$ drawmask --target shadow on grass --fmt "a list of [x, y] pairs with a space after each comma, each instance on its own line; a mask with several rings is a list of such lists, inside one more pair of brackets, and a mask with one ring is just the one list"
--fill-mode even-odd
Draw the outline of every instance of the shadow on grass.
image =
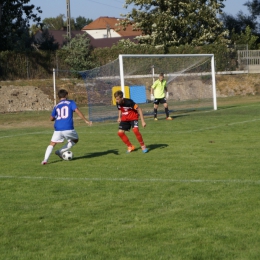
[[[73, 161], [83, 159], [89, 158], [93, 158], [103, 156], [110, 154], [119, 155], [119, 153], [117, 149], [112, 149], [114, 150], [109, 150], [101, 152], [97, 152], [86, 154], [82, 156], [76, 157], [73, 158]], [[147, 146], [149, 152], [155, 149], [163, 149], [169, 146], [167, 145], [169, 144], [151, 144]], [[50, 164], [57, 163], [59, 162], [61, 162], [64, 160], [57, 160], [52, 162], [48, 163]]]
[[236, 105], [230, 106], [226, 105], [228, 106], [220, 106], [219, 105], [218, 110], [221, 110], [233, 108], [241, 107], [241, 105]]
[[183, 117], [190, 116], [189, 114], [178, 114], [180, 115], [176, 114], [178, 115], [171, 116], [173, 120], [174, 119]]
[[158, 149], [163, 149], [169, 146], [167, 145], [169, 144], [151, 144], [147, 146], [148, 150], [149, 153], [151, 150]]
[[109, 150], [101, 152], [96, 152], [87, 154], [83, 156], [78, 157], [74, 157], [73, 160], [83, 159], [88, 158], [93, 158], [102, 156], [110, 154], [119, 155], [118, 150], [116, 149], [112, 149], [114, 150]]
[[[115, 149], [113, 150], [109, 150], [102, 152], [97, 152], [86, 154], [83, 156], [75, 157], [74, 156], [73, 161], [76, 160], [89, 158], [93, 158], [102, 156], [106, 155], [111, 154], [119, 155], [117, 148], [115, 151]], [[60, 162], [64, 161], [61, 159], [59, 160], [57, 160], [49, 163], [47, 164], [51, 164]]]

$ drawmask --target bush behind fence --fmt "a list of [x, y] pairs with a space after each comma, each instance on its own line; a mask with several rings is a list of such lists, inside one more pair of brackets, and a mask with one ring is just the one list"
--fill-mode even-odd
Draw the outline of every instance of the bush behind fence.
[[[52, 78], [53, 68], [59, 70], [74, 70], [68, 66], [65, 61], [66, 57], [66, 52], [59, 50], [55, 52], [47, 51], [29, 51], [24, 53], [11, 51], [0, 52], [0, 80], [38, 79]], [[219, 45], [213, 44], [198, 47], [190, 46], [170, 47], [166, 52], [170, 54], [211, 54], [215, 54], [216, 67], [216, 71], [232, 71], [238, 69], [237, 60], [237, 51], [235, 48], [231, 48], [224, 45]], [[94, 58], [101, 66], [117, 58], [119, 54], [124, 54], [126, 50], [123, 47], [115, 46], [110, 48], [95, 49], [92, 53], [92, 59]], [[135, 48], [133, 46], [127, 53], [144, 54], [144, 49], [139, 46]], [[163, 52], [160, 50], [155, 50], [148, 49], [147, 51], [154, 54]]]
[[33, 51], [24, 53], [20, 53], [11, 51], [7, 51], [3, 52], [0, 52], [0, 79], [3, 80], [33, 79], [39, 79], [50, 78], [53, 72], [53, 68], [58, 69], [70, 70], [69, 66], [67, 66], [62, 56], [57, 52], [43, 52]]

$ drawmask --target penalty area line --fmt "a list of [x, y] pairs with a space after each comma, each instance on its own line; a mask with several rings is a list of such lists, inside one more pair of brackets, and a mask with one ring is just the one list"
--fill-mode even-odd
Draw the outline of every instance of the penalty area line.
[[40, 180], [61, 181], [81, 181], [92, 182], [90, 181], [98, 182], [102, 182], [106, 181], [111, 182], [130, 182], [135, 183], [133, 182], [140, 183], [150, 183], [154, 182], [161, 183], [211, 183], [226, 183], [233, 184], [231, 183], [238, 184], [260, 184], [260, 180], [247, 180], [237, 179], [209, 180], [194, 179], [188, 180], [189, 179], [184, 180], [170, 179], [160, 179], [152, 178], [148, 179], [126, 178], [83, 178], [61, 177], [47, 177], [41, 176], [37, 177], [27, 176], [0, 176], [0, 179], [19, 179], [36, 180]]

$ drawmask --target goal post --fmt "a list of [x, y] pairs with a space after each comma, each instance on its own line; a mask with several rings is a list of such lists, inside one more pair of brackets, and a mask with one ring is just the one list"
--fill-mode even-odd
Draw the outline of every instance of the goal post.
[[[146, 78], [152, 77], [154, 82], [155, 75], [153, 71], [157, 70], [157, 74], [163, 72], [167, 78], [167, 84], [171, 82], [178, 77], [189, 77], [191, 78], [197, 76], [211, 76], [212, 99], [213, 103], [213, 109], [217, 111], [216, 79], [215, 81], [215, 67], [214, 54], [120, 54], [119, 57], [119, 63], [120, 77], [121, 89], [124, 93], [125, 81], [126, 78]], [[210, 66], [202, 66], [209, 62], [210, 60]], [[147, 66], [148, 70], [143, 67]], [[150, 73], [147, 71], [151, 68]], [[174, 96], [174, 92], [172, 95]]]

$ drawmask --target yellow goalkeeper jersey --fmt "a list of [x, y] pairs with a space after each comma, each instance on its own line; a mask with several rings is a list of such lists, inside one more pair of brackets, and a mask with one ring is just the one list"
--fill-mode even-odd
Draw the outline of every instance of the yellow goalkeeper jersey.
[[159, 98], [164, 98], [165, 96], [166, 80], [163, 79], [161, 82], [159, 79], [157, 79], [152, 86], [152, 87], [154, 90], [154, 98], [161, 99]]

